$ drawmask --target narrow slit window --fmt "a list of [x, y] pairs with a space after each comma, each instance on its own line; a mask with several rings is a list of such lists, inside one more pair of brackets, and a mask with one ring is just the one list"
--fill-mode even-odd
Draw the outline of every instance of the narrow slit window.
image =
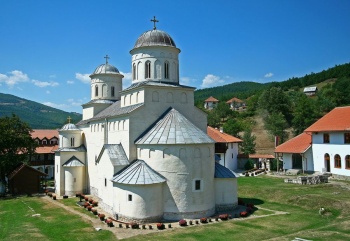
[[132, 195], [130, 193], [128, 196], [128, 201], [132, 201]]
[[201, 181], [199, 180], [195, 180], [195, 190], [201, 190]]
[[111, 88], [111, 97], [114, 97], [115, 95], [115, 89], [113, 85]]

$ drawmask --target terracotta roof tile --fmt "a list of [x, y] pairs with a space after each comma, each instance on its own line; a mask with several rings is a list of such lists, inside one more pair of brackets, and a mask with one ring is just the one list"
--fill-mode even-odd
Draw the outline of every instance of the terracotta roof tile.
[[308, 133], [303, 133], [299, 135], [276, 147], [275, 150], [276, 153], [303, 153], [308, 150], [310, 146], [311, 147], [312, 140], [311, 135], [307, 134]]
[[58, 149], [58, 145], [53, 145], [55, 146], [41, 146], [36, 148], [35, 152], [38, 154], [53, 153], [54, 153], [54, 151]]
[[350, 106], [345, 106], [347, 107], [337, 107], [325, 115], [305, 130], [305, 132], [312, 132], [333, 131], [349, 131], [350, 129]]
[[240, 139], [223, 132], [219, 132], [221, 131], [212, 127], [208, 126], [207, 129], [207, 133], [215, 142], [222, 143], [231, 143], [242, 142], [242, 140]]
[[33, 133], [32, 131], [31, 135], [33, 139], [38, 138], [41, 140], [46, 137], [46, 138], [50, 140], [51, 139], [54, 137], [58, 138], [59, 134], [58, 135], [58, 130], [39, 129], [33, 129]]
[[228, 104], [234, 102], [238, 103], [242, 103], [243, 101], [235, 97], [233, 97], [233, 98], [227, 101], [226, 103]]
[[219, 102], [217, 99], [211, 96], [209, 98], [204, 101], [206, 102]]

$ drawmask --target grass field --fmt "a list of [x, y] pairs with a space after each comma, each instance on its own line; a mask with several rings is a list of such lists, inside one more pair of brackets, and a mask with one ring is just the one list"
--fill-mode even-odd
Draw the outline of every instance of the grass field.
[[[254, 218], [234, 220], [212, 224], [199, 225], [195, 227], [175, 228], [165, 231], [158, 231], [150, 234], [129, 238], [124, 240], [251, 240], [291, 240], [297, 237], [312, 240], [350, 240], [350, 182], [332, 181], [328, 184], [312, 185], [285, 184], [281, 178], [265, 176], [244, 178], [238, 178], [239, 197], [260, 207], [254, 214]], [[115, 237], [110, 231], [96, 232], [88, 222], [82, 220], [79, 216], [71, 214], [65, 210], [50, 205], [35, 197], [23, 197], [15, 199], [0, 200], [0, 240], [35, 240], [39, 238], [46, 240], [115, 240]], [[288, 214], [260, 217], [259, 216], [272, 214], [274, 210], [288, 212]], [[64, 200], [66, 205], [74, 207], [73, 199]], [[318, 214], [321, 207], [325, 208], [327, 212], [323, 215]], [[36, 213], [40, 213], [41, 217], [31, 217]], [[29, 207], [33, 208], [33, 212]]]

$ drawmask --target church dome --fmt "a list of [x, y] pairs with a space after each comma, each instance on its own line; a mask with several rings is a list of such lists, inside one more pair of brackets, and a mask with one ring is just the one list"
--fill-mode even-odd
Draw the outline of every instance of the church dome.
[[76, 125], [72, 123], [67, 123], [69, 124], [65, 124], [60, 130], [61, 131], [78, 130], [80, 130]]
[[102, 64], [96, 68], [94, 72], [92, 73], [95, 74], [119, 74], [119, 70], [115, 67], [114, 66], [107, 63], [106, 64]]
[[174, 41], [169, 34], [163, 31], [157, 29], [153, 29], [143, 33], [137, 40], [134, 46], [134, 48], [149, 46], [165, 46], [176, 47], [176, 45]]

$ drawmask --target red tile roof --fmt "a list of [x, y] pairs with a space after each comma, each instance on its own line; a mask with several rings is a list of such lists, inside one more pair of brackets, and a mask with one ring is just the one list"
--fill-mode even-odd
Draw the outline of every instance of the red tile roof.
[[45, 146], [37, 147], [35, 151], [38, 154], [55, 153], [53, 152], [58, 149], [58, 145], [53, 145], [55, 146]]
[[211, 96], [209, 98], [204, 101], [206, 102], [219, 102], [217, 99]]
[[275, 158], [275, 156], [270, 154], [249, 154], [249, 158], [260, 158], [271, 159]]
[[226, 103], [229, 104], [233, 102], [240, 103], [244, 102], [243, 101], [235, 97], [233, 97], [233, 98], [227, 101]]
[[305, 130], [305, 132], [312, 132], [333, 131], [350, 131], [350, 106], [345, 106], [347, 107], [337, 107], [325, 115]]
[[38, 138], [41, 140], [46, 137], [48, 139], [52, 139], [54, 137], [58, 138], [59, 137], [58, 130], [39, 129], [33, 129], [33, 133], [32, 131], [31, 135], [33, 139]]
[[275, 150], [276, 153], [305, 153], [311, 146], [312, 140], [311, 135], [306, 133], [303, 133], [299, 135], [276, 147]]
[[215, 142], [222, 143], [233, 143], [242, 142], [242, 140], [233, 136], [230, 135], [223, 132], [219, 132], [221, 131], [212, 127], [208, 126], [207, 129], [207, 133]]

